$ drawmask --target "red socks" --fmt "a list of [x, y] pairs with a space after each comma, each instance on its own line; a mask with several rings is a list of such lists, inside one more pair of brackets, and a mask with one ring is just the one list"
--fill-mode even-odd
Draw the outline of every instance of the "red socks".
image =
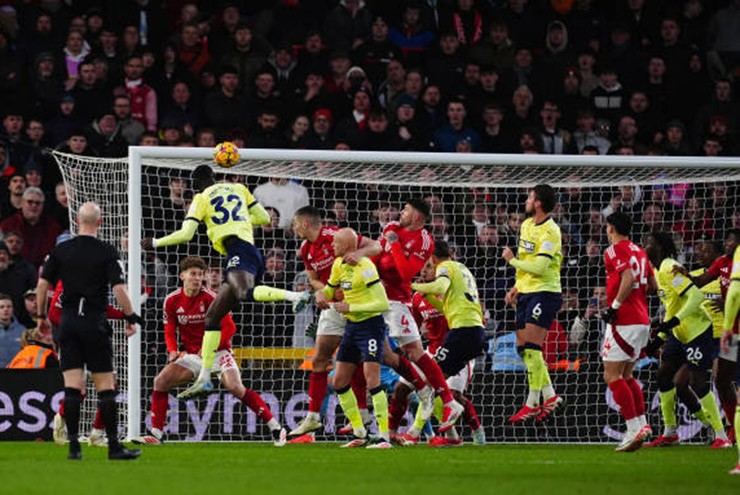
[[258, 393], [250, 389], [246, 389], [244, 394], [240, 400], [250, 409], [255, 412], [260, 419], [266, 423], [273, 419], [273, 416], [269, 408]]
[[477, 412], [472, 402], [469, 398], [465, 397], [465, 401], [461, 403], [464, 407], [463, 417], [466, 422], [471, 428], [473, 430], [477, 430], [481, 425]]
[[163, 431], [165, 426], [168, 407], [168, 393], [166, 392], [154, 390], [152, 393], [151, 402], [151, 409], [152, 415], [151, 417], [152, 427]]
[[309, 412], [319, 413], [328, 389], [328, 372], [318, 372], [312, 371], [309, 377], [309, 383], [308, 394], [310, 399], [309, 402]]
[[356, 398], [358, 409], [368, 409], [367, 400], [367, 386], [364, 375], [364, 369], [361, 362], [357, 367], [351, 381], [351, 387]]
[[426, 386], [426, 383], [419, 373], [414, 368], [410, 361], [399, 354], [398, 359], [399, 363], [396, 371], [406, 380], [413, 385], [416, 390], [420, 390]]
[[391, 398], [389, 404], [389, 430], [393, 431], [397, 431], [408, 407], [409, 402], [407, 397], [404, 400], [398, 399], [395, 394]]
[[444, 375], [436, 362], [425, 353], [424, 353], [415, 363], [424, 373], [429, 383], [434, 389], [437, 395], [439, 395], [443, 402], [446, 404], [454, 400], [450, 391]]
[[632, 394], [635, 411], [635, 416], [637, 417], [645, 415], [645, 402], [642, 389], [640, 385], [635, 378], [631, 377], [625, 380]]
[[[622, 378], [609, 384], [609, 388], [612, 392], [615, 402], [619, 405], [621, 413], [626, 421], [637, 417], [635, 403], [632, 391], [626, 380]], [[643, 413], [644, 411], [644, 403], [643, 405]]]

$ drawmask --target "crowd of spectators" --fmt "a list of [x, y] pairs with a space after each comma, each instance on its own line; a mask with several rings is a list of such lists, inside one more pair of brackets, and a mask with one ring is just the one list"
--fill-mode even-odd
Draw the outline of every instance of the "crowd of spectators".
[[[0, 225], [6, 240], [0, 247], [0, 291], [10, 295], [19, 321], [32, 325], [23, 296], [35, 282], [36, 271], [60, 233], [69, 227], [68, 197], [56, 163], [44, 150], [51, 148], [83, 156], [124, 157], [129, 145], [210, 146], [227, 139], [241, 147], [264, 148], [571, 154], [607, 154], [732, 156], [740, 152], [735, 138], [740, 116], [735, 95], [740, 68], [740, 0], [619, 0], [614, 2], [525, 0], [286, 0], [198, 1], [104, 0], [0, 2]], [[501, 296], [512, 276], [499, 258], [500, 247], [513, 244], [523, 217], [520, 191], [401, 190], [366, 183], [328, 200], [324, 184], [273, 179], [249, 184], [275, 220], [256, 232], [256, 241], [266, 254], [267, 281], [282, 286], [301, 283], [290, 224], [291, 212], [310, 201], [326, 210], [326, 222], [353, 226], [366, 235], [377, 236], [410, 193], [423, 193], [434, 206], [428, 229], [451, 242], [476, 275], [493, 321], [509, 321]], [[566, 255], [564, 274], [574, 287], [563, 312], [583, 317], [587, 300], [599, 299], [605, 215], [618, 208], [631, 213], [639, 227], [638, 237], [655, 228], [675, 231], [688, 262], [701, 234], [721, 238], [728, 228], [740, 226], [735, 184], [703, 186], [678, 184], [645, 188], [635, 185], [596, 190], [573, 188], [562, 191], [556, 217], [563, 227]], [[145, 214], [145, 229], [158, 234], [177, 229], [192, 195], [187, 180], [174, 176], [155, 179]], [[156, 302], [173, 287], [177, 259], [191, 248], [182, 247], [146, 258], [147, 285]], [[294, 317], [274, 306], [256, 311], [264, 316], [264, 335], [251, 343], [289, 345]], [[280, 320], [286, 323], [285, 336], [271, 338]]]

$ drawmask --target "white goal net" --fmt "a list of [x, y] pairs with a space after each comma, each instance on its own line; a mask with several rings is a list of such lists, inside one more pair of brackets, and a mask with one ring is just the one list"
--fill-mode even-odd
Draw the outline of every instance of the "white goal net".
[[[607, 245], [603, 218], [616, 208], [630, 213], [635, 224], [633, 238], [639, 243], [648, 231], [673, 231], [684, 264], [698, 269], [695, 250], [707, 238], [722, 241], [728, 229], [740, 226], [740, 209], [737, 205], [740, 160], [670, 157], [499, 155], [339, 152], [284, 150], [241, 150], [242, 162], [230, 169], [217, 168], [220, 180], [244, 181], [251, 190], [272, 180], [286, 193], [261, 199], [275, 217], [272, 225], [255, 229], [255, 243], [266, 257], [264, 284], [301, 290], [306, 282], [298, 252], [299, 242], [289, 230], [291, 213], [306, 201], [324, 211], [324, 222], [353, 227], [362, 235], [377, 238], [386, 222], [396, 220], [407, 199], [421, 196], [431, 203], [432, 213], [427, 228], [435, 238], [445, 239], [475, 275], [487, 317], [487, 353], [480, 357], [468, 392], [491, 439], [501, 441], [605, 442], [620, 438], [623, 423], [603, 381], [598, 353], [603, 326], [597, 317], [604, 304], [603, 252]], [[111, 160], [54, 153], [67, 183], [71, 212], [90, 199], [99, 202], [105, 215], [101, 238], [118, 246], [126, 265], [130, 290], [146, 322], [141, 335], [128, 342], [120, 330], [115, 334], [122, 420], [127, 436], [137, 436], [147, 428], [153, 379], [167, 361], [162, 322], [162, 298], [178, 286], [177, 264], [184, 255], [201, 255], [213, 267], [222, 267], [223, 259], [212, 250], [202, 230], [189, 244], [143, 254], [138, 246], [142, 236], [159, 237], [178, 229], [194, 193], [188, 175], [198, 164], [212, 164], [210, 149], [131, 147], [129, 159]], [[560, 201], [553, 215], [563, 231], [563, 306], [543, 348], [555, 389], [571, 405], [565, 413], [543, 426], [510, 426], [505, 420], [518, 409], [526, 397], [526, 372], [515, 351], [513, 311], [503, 304], [504, 294], [513, 283], [513, 272], [500, 258], [502, 247], [516, 247], [528, 187], [544, 182], [556, 188]], [[233, 343], [246, 385], [261, 393], [279, 421], [292, 429], [307, 412], [308, 374], [305, 357], [313, 341], [306, 331], [315, 316], [312, 308], [294, 316], [288, 304], [241, 304], [234, 313], [238, 329]], [[173, 389], [166, 431], [170, 440], [268, 440], [269, 432], [242, 403], [220, 388], [218, 393], [196, 401], [178, 402]], [[643, 383], [651, 425], [661, 426], [654, 375], [658, 363], [645, 359], [638, 364], [637, 378]], [[332, 440], [344, 421], [335, 398], [328, 399], [325, 409], [323, 438]], [[702, 427], [683, 410], [679, 431], [684, 439], [696, 438]], [[658, 300], [651, 302], [651, 317], [658, 318]]]

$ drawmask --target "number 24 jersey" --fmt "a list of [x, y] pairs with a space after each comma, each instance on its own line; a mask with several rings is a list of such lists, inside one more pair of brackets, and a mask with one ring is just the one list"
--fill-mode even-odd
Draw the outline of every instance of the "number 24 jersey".
[[621, 275], [624, 270], [630, 269], [634, 276], [633, 289], [617, 311], [614, 323], [616, 325], [650, 325], [647, 302], [647, 288], [649, 279], [654, 276], [653, 269], [644, 250], [629, 240], [623, 240], [607, 248], [604, 255], [607, 278], [606, 284], [607, 296], [607, 305], [611, 306], [618, 293], [621, 282]]

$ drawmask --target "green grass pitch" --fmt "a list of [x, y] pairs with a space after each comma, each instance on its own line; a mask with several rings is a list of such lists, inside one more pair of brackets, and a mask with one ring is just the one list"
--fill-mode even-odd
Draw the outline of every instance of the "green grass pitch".
[[0, 442], [1, 492], [21, 494], [170, 495], [261, 494], [365, 494], [380, 495], [408, 493], [412, 495], [441, 494], [498, 494], [557, 495], [561, 494], [692, 495], [740, 494], [740, 478], [727, 474], [736, 462], [736, 450], [712, 451], [706, 446], [685, 446], [652, 450], [644, 449], [632, 454], [616, 454], [612, 446], [510, 445], [467, 446], [445, 449], [432, 449], [425, 445], [387, 450], [339, 449], [337, 444], [289, 445], [281, 449], [262, 443], [239, 443], [167, 444], [163, 446], [144, 446], [142, 457], [134, 462], [108, 462], [106, 449], [83, 447], [83, 462], [66, 461], [66, 448], [49, 443]]

